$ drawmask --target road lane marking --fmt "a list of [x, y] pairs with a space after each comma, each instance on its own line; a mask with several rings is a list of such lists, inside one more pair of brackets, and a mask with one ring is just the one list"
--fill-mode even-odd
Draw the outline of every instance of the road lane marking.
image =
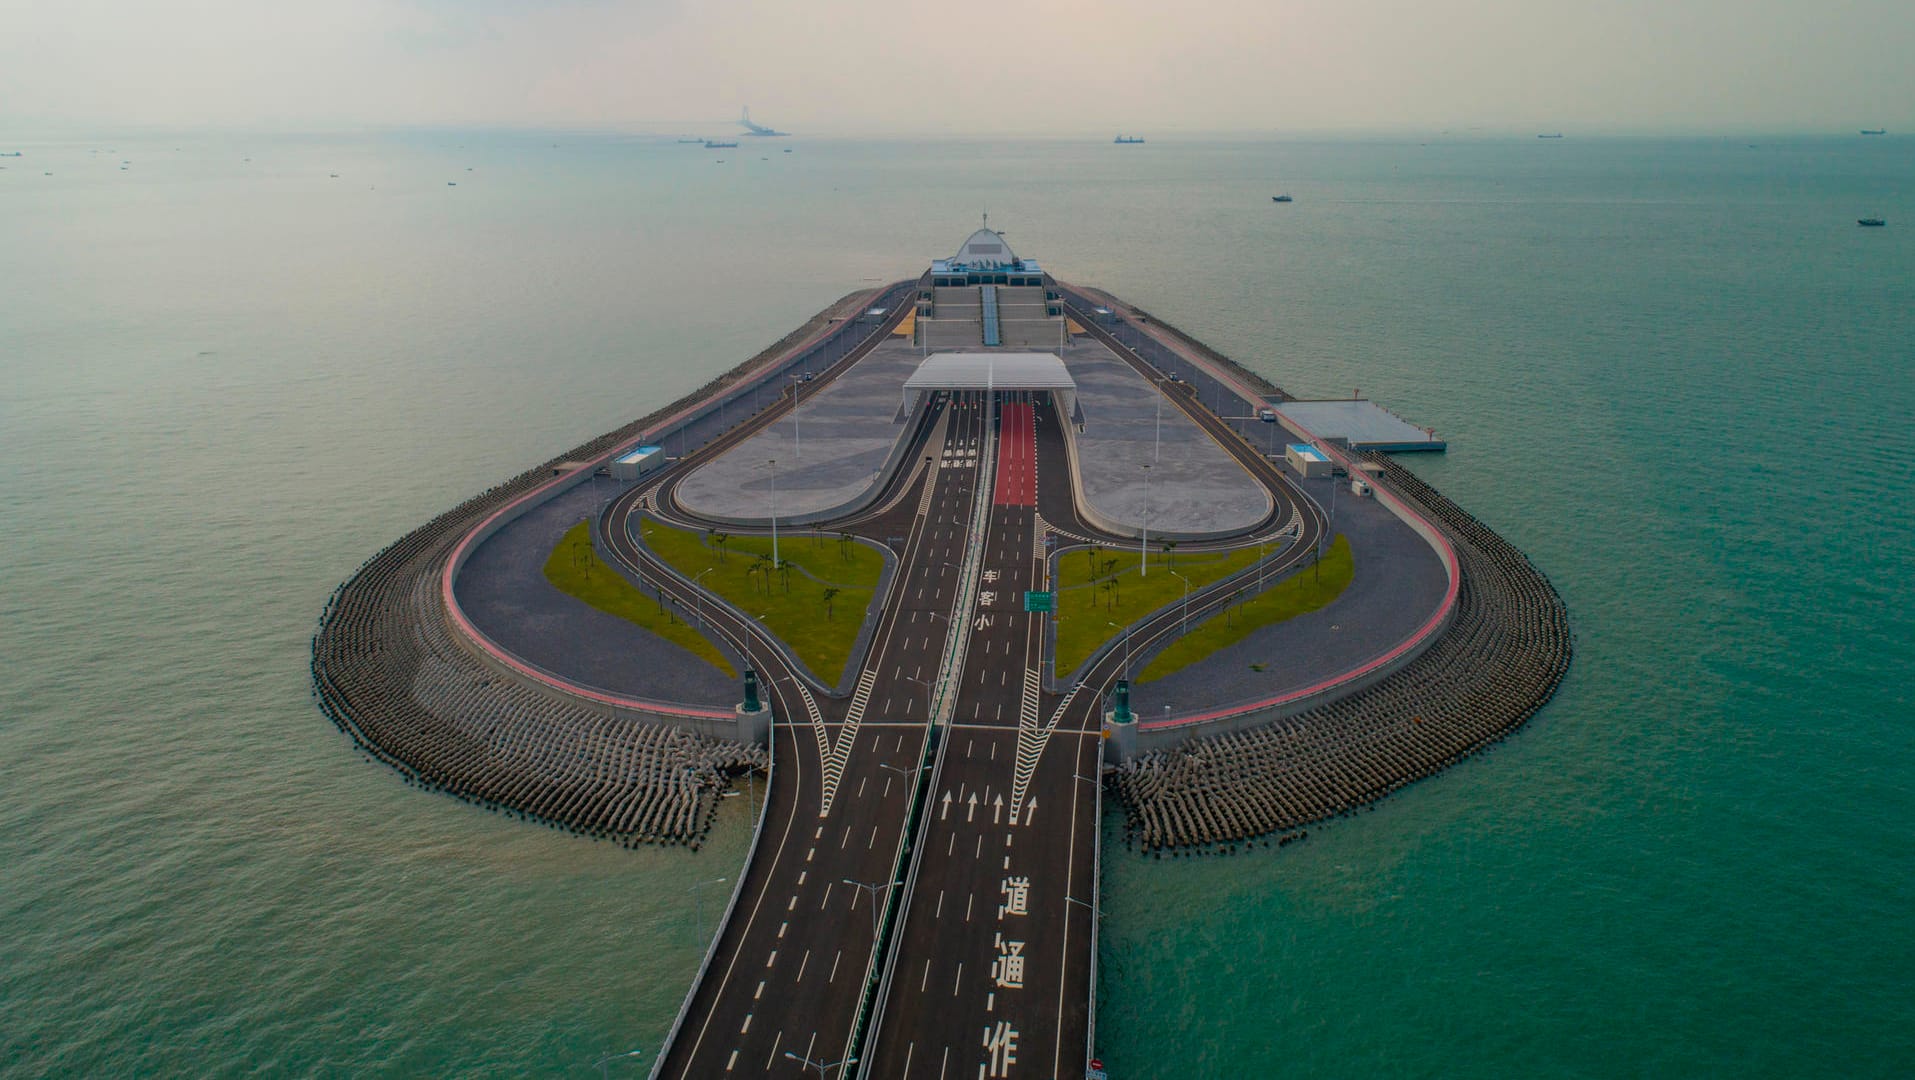
[[945, 890], [940, 889], [933, 918], [941, 918], [942, 905], [944, 900]]
[[782, 939], [785, 935], [788, 925], [788, 921], [782, 921], [777, 936], [778, 939]]
[[838, 968], [842, 953], [840, 949], [835, 955], [830, 975], [827, 980], [828, 983], [835, 981], [835, 974]]
[[959, 962], [956, 975], [954, 979], [953, 994], [954, 998], [958, 994], [961, 983], [963, 964]]
[[801, 964], [796, 977], [793, 981], [802, 981], [803, 975], [808, 963], [809, 954], [810, 950], [808, 948], [801, 959]]
[[[748, 1013], [744, 1018], [743, 1022], [739, 1031], [741, 1035], [748, 1033], [753, 1016], [753, 1014]], [[734, 1049], [734, 1061], [736, 1052]]]
[[761, 980], [757, 985], [756, 989], [753, 996], [754, 1001], [760, 1000], [766, 984], [766, 980]]
[[738, 1056], [738, 1050], [734, 1049], [731, 1053], [726, 1068], [727, 1072], [732, 1071]]
[[820, 905], [820, 910], [824, 910], [828, 904], [829, 898], [833, 883], [828, 882], [823, 898]]
[[779, 952], [775, 949], [770, 952], [765, 966], [768, 968], [772, 967]]

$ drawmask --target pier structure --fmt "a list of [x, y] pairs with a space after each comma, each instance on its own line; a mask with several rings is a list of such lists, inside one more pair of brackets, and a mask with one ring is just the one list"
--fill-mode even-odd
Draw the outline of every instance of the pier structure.
[[[535, 469], [410, 535], [342, 586], [315, 639], [314, 683], [323, 707], [366, 749], [430, 786], [597, 836], [697, 843], [729, 774], [769, 772], [750, 857], [653, 1075], [1074, 1075], [1093, 1057], [1100, 816], [1107, 791], [1123, 803], [1129, 844], [1159, 855], [1231, 849], [1354, 808], [1505, 735], [1546, 701], [1569, 662], [1567, 619], [1549, 582], [1501, 539], [1397, 465], [1271, 411], [1290, 397], [1179, 331], [1105, 293], [1056, 281], [986, 228], [917, 279], [852, 297], [703, 393], [564, 456], [577, 467]], [[831, 534], [881, 551], [886, 566], [844, 671], [813, 671], [761, 621], [649, 547], [647, 526], [746, 535]], [[1235, 559], [1235, 570], [1158, 609], [1121, 615], [1088, 658], [1056, 671], [1061, 561], [1080, 551], [1136, 550], [1148, 567], [1154, 541]], [[534, 578], [536, 555], [583, 515], [598, 553], [661, 605], [698, 613], [697, 628], [764, 696], [756, 710], [700, 660], [634, 626], [616, 627]], [[1338, 536], [1356, 552], [1356, 583], [1324, 611], [1269, 626], [1168, 678], [1132, 685], [1150, 659], [1214, 617], [1313, 566]], [[1291, 439], [1316, 445], [1334, 463], [1329, 476], [1294, 476], [1281, 453]]]

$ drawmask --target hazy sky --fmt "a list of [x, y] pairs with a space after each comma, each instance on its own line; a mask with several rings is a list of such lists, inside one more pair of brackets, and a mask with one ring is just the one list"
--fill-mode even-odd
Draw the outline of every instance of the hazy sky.
[[1652, 131], [1915, 129], [1915, 3], [1910, 0], [1582, 0], [1184, 0], [930, 0], [924, 3], [730, 0], [0, 0], [0, 127], [228, 127], [306, 129], [428, 125], [593, 127], [642, 131], [710, 130], [748, 103], [761, 123], [813, 134], [1363, 131], [1381, 129]]

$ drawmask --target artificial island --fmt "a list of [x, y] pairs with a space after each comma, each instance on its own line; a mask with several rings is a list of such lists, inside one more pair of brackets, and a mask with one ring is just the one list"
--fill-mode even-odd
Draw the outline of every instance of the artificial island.
[[367, 561], [328, 601], [312, 649], [317, 702], [362, 749], [418, 784], [491, 808], [615, 842], [700, 844], [725, 793], [763, 787], [748, 858], [653, 1075], [1096, 1076], [1094, 1013], [1103, 802], [1120, 804], [1127, 857], [1173, 857], [1289, 842], [1308, 824], [1358, 808], [1504, 737], [1549, 699], [1570, 663], [1572, 642], [1561, 598], [1523, 554], [1389, 456], [1442, 446], [1432, 435], [1365, 401], [1300, 401], [1187, 335], [1102, 291], [1060, 281], [983, 228], [918, 278], [847, 296], [778, 343], [684, 399], [456, 505]]

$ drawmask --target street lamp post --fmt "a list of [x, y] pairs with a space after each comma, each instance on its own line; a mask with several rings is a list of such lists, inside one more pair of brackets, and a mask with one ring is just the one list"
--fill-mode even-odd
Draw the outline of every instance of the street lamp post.
[[1131, 663], [1130, 640], [1130, 624], [1119, 627], [1116, 623], [1107, 621], [1108, 626], [1122, 630], [1124, 634], [1124, 677], [1129, 680]]
[[622, 1053], [606, 1055], [594, 1063], [594, 1067], [599, 1069], [603, 1078], [609, 1079], [609, 1062], [642, 1056], [643, 1052], [642, 1048]]
[[932, 683], [925, 680], [909, 676], [901, 676], [905, 681], [912, 682], [924, 687], [926, 691], [926, 699], [927, 717], [929, 717], [933, 708], [932, 696], [934, 688]]
[[698, 938], [703, 938], [702, 923], [702, 894], [698, 891], [707, 886], [724, 883], [728, 880], [725, 876], [713, 880], [699, 882], [689, 886], [687, 890], [694, 897], [695, 911], [695, 933]]
[[871, 895], [872, 907], [873, 935], [874, 943], [880, 932], [878, 904], [878, 894], [900, 883], [893, 881], [882, 883], [866, 882], [855, 879], [843, 878], [843, 883], [861, 888]]
[[827, 1070], [856, 1063], [859, 1059], [855, 1056], [836, 1062], [827, 1062], [816, 1061], [805, 1056], [788, 1051], [784, 1051], [784, 1057], [801, 1063], [802, 1067], [816, 1069], [821, 1077], [827, 1076]]
[[879, 762], [876, 767], [895, 773], [904, 778], [908, 783], [915, 784], [915, 770], [908, 770], [883, 762]]
[[802, 375], [798, 373], [788, 373], [788, 378], [793, 379], [792, 412], [794, 431], [794, 453], [798, 456], [802, 456], [801, 433], [799, 414], [799, 406], [801, 394]]
[[699, 583], [702, 577], [714, 570], [715, 566], [706, 568], [698, 573], [692, 580], [693, 588], [692, 592], [695, 608], [695, 614], [702, 630], [705, 626], [702, 615], [702, 603], [700, 596]]
[[1188, 578], [1184, 574], [1170, 569], [1168, 572], [1182, 580], [1185, 586], [1182, 603], [1181, 624], [1180, 635], [1187, 635], [1188, 629], [1188, 602], [1191, 584]]
[[1164, 395], [1163, 378], [1155, 379], [1157, 392], [1156, 398], [1155, 435], [1153, 453], [1153, 462], [1160, 460], [1161, 438], [1161, 408]]
[[776, 459], [768, 459], [768, 466], [770, 473], [770, 512], [774, 570], [779, 562], [779, 556], [776, 514]]
[[1146, 499], [1143, 514], [1142, 531], [1140, 541], [1140, 578], [1147, 576], [1148, 562], [1148, 520], [1151, 507], [1150, 488], [1150, 465], [1146, 464], [1142, 467], [1144, 474]]

